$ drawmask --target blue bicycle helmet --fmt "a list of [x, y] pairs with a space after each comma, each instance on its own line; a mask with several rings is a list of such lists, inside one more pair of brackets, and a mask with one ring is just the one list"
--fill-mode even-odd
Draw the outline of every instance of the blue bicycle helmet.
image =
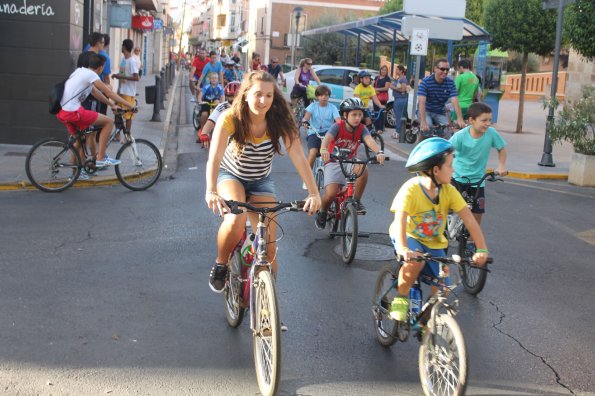
[[446, 156], [454, 151], [454, 148], [451, 142], [439, 137], [432, 137], [421, 142], [413, 149], [409, 156], [405, 167], [412, 173], [431, 170], [434, 166], [438, 166], [442, 164]]
[[360, 78], [367, 77], [371, 77], [371, 76], [370, 72], [369, 72], [365, 70], [361, 70], [358, 74], [359, 79]]

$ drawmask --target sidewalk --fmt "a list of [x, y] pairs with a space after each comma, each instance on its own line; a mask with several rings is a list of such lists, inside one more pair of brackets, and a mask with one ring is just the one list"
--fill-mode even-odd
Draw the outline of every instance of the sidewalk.
[[[179, 78], [182, 73], [178, 71], [171, 86], [170, 86], [164, 102], [165, 110], [160, 110], [161, 122], [152, 122], [153, 106], [145, 103], [145, 86], [155, 85], [155, 75], [145, 76], [137, 83], [138, 112], [132, 123], [132, 133], [134, 137], [146, 139], [155, 144], [163, 155], [165, 149], [167, 136], [176, 88], [179, 83]], [[25, 168], [26, 157], [31, 145], [22, 145], [0, 144], [0, 190], [16, 190], [33, 188], [27, 178]], [[118, 183], [114, 170], [110, 169], [88, 181], [77, 181], [76, 185], [102, 185]], [[121, 145], [113, 141], [108, 148], [107, 152], [110, 157], [114, 158]], [[64, 135], [55, 137], [66, 139], [68, 132], [64, 128]]]
[[[541, 160], [543, 151], [547, 111], [543, 109], [541, 102], [525, 102], [523, 131], [522, 135], [515, 133], [518, 110], [518, 101], [502, 100], [499, 107], [499, 114], [498, 123], [493, 125], [507, 143], [507, 167], [509, 171], [509, 177], [528, 179], [552, 179], [567, 180], [570, 162], [573, 152], [573, 148], [569, 143], [557, 144], [553, 146], [552, 154], [555, 167], [546, 167], [537, 165]], [[414, 146], [406, 143], [399, 143], [391, 137], [392, 130], [387, 130], [383, 136], [385, 141], [385, 146], [401, 155], [407, 157]], [[492, 150], [488, 164], [488, 168], [495, 168], [498, 164], [496, 151]]]

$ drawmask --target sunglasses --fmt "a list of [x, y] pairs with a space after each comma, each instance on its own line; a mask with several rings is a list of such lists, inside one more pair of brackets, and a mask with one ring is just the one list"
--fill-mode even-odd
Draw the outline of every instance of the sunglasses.
[[437, 69], [441, 70], [443, 72], [448, 72], [449, 70], [449, 68], [445, 67], [439, 68], [441, 67], [437, 67]]
[[306, 65], [310, 65], [311, 67], [312, 63], [305, 63]]

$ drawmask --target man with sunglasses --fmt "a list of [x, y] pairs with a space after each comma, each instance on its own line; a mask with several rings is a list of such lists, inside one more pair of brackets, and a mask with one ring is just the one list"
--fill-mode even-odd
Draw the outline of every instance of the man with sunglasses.
[[270, 74], [278, 81], [279, 77], [281, 77], [281, 83], [285, 84], [285, 77], [283, 73], [281, 65], [279, 63], [279, 59], [275, 56], [271, 58], [271, 62], [267, 67], [267, 72]]
[[[422, 139], [430, 136], [424, 132], [429, 131], [431, 127], [449, 124], [449, 119], [445, 107], [446, 103], [450, 100], [456, 113], [457, 118], [456, 123], [462, 129], [465, 125], [458, 100], [455, 83], [448, 75], [450, 67], [447, 59], [441, 58], [436, 61], [434, 67], [434, 73], [429, 76], [424, 78], [420, 84], [418, 93], [420, 126], [422, 131]], [[449, 136], [444, 138], [448, 140]]]

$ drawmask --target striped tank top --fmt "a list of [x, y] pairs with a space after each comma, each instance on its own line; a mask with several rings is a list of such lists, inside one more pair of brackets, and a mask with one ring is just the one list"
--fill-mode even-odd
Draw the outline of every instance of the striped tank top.
[[[241, 179], [251, 181], [262, 179], [270, 174], [275, 151], [272, 141], [267, 133], [260, 139], [253, 138], [245, 143], [244, 149], [240, 151], [234, 143], [232, 138], [229, 139], [221, 165], [221, 167]], [[235, 133], [231, 112], [226, 112], [222, 115], [224, 118], [224, 129], [231, 134]]]

